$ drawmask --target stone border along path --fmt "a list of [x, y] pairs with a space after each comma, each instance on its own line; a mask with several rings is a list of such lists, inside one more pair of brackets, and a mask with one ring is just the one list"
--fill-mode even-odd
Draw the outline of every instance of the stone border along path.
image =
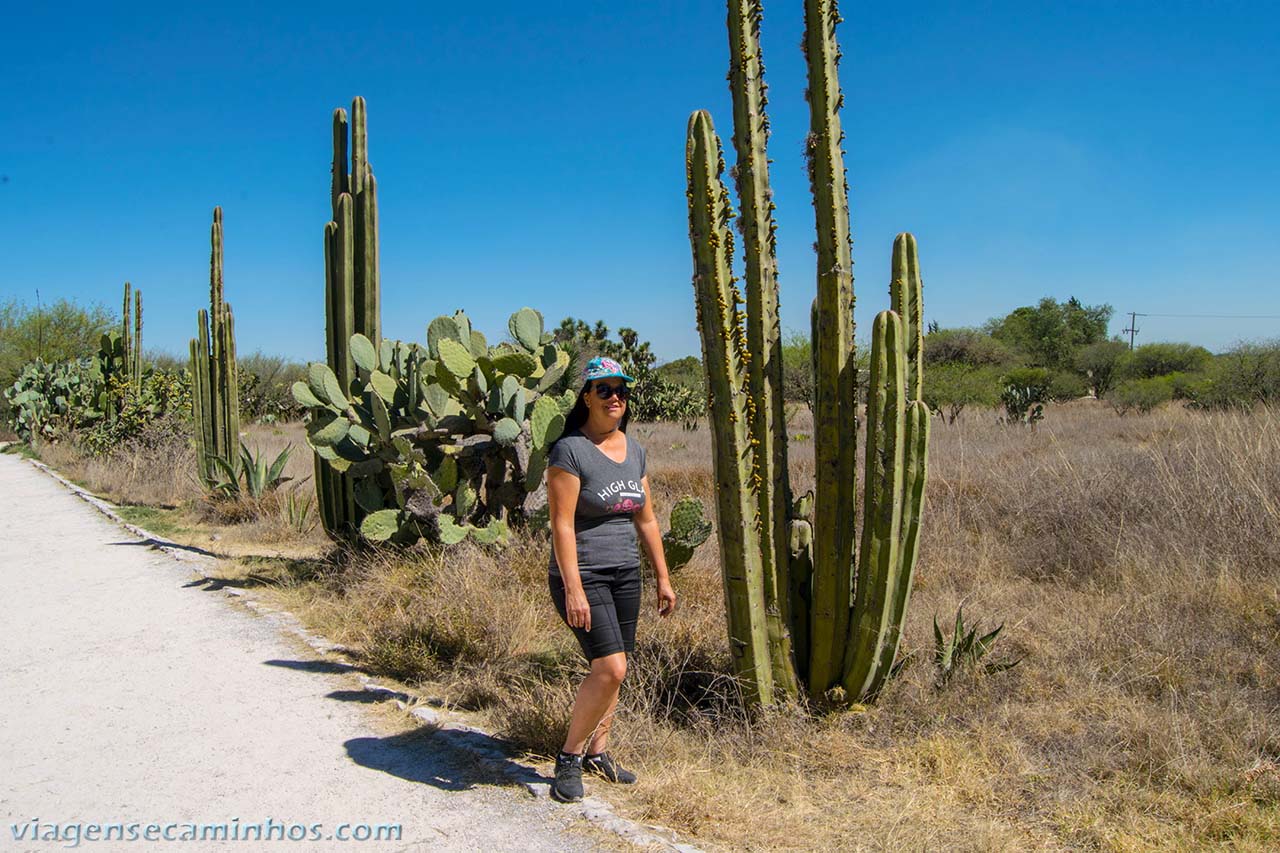
[[[60, 670], [41, 672], [28, 665], [0, 671], [6, 709], [0, 735], [2, 838], [13, 843], [11, 824], [27, 822], [209, 822], [274, 820], [309, 824], [321, 821], [329, 832], [341, 821], [403, 825], [402, 842], [379, 850], [598, 850], [589, 833], [573, 832], [574, 817], [605, 833], [596, 842], [691, 853], [701, 853], [669, 829], [625, 819], [597, 796], [569, 806], [549, 800], [549, 779], [532, 766], [515, 761], [489, 733], [426, 705], [440, 704], [376, 682], [360, 672], [343, 647], [305, 628], [293, 614], [270, 607], [207, 573], [218, 561], [125, 521], [108, 502], [70, 482], [44, 464], [0, 452], [0, 591], [14, 611], [57, 606], [30, 628], [75, 627], [75, 659], [66, 670], [60, 654], [46, 661]], [[85, 623], [99, 620], [96, 612], [69, 624], [52, 621], [76, 604], [97, 603], [104, 594], [132, 594], [141, 574], [175, 563], [193, 578], [179, 589], [220, 590], [262, 618], [268, 627], [228, 623], [235, 610], [213, 614], [223, 635], [197, 637], [197, 641], [233, 640], [228, 627], [247, 639], [229, 675], [293, 695], [273, 697], [271, 711], [313, 723], [316, 717], [342, 729], [344, 757], [319, 754], [331, 743], [307, 735], [300, 724], [285, 748], [306, 747], [295, 755], [251, 756], [250, 767], [224, 767], [250, 740], [259, 751], [264, 745], [254, 731], [281, 737], [261, 718], [243, 718], [235, 713], [243, 692], [224, 682], [212, 700], [231, 693], [233, 705], [182, 707], [154, 698], [142, 707], [157, 718], [176, 717], [190, 729], [174, 732], [174, 720], [118, 719], [109, 712], [135, 709], [108, 705], [103, 684], [78, 697], [66, 676], [89, 675], [121, 639], [140, 640], [146, 647], [132, 660], [167, 665], [166, 686], [177, 687], [170, 699], [187, 695], [174, 680], [177, 664], [206, 670], [210, 660], [159, 661], [175, 637], [149, 638], [155, 613], [121, 629], [122, 616], [134, 599], [115, 600], [108, 639], [86, 635]], [[141, 541], [90, 544], [145, 545], [164, 560], [131, 551], [109, 553], [102, 563], [134, 558], [123, 584], [88, 575], [100, 566], [81, 550], [68, 593], [51, 602], [34, 602], [30, 588], [44, 585], [27, 570], [28, 558], [66, 557], [72, 534], [110, 532], [86, 516], [47, 549], [13, 560], [14, 532], [44, 526], [31, 503], [55, 503], [64, 493], [33, 495], [21, 479], [33, 466]], [[352, 707], [387, 700], [424, 724], [425, 736], [416, 732], [384, 738], [369, 737], [370, 720]], [[0, 655], [19, 665], [50, 651], [50, 637], [15, 636], [11, 611], [0, 634]], [[330, 691], [325, 698], [348, 700], [337, 708], [315, 706], [306, 714], [294, 699], [315, 696], [314, 677], [330, 673], [354, 674], [363, 689]], [[144, 749], [122, 750], [108, 741], [85, 742], [76, 729], [120, 729], [144, 746], [154, 732], [165, 738], [167, 756]], [[524, 788], [534, 800], [524, 804], [486, 783], [498, 780]], [[302, 661], [279, 633], [294, 636], [316, 653], [316, 659]], [[246, 769], [282, 773], [286, 778], [244, 779]], [[308, 840], [304, 849], [352, 849], [353, 841], [323, 846]], [[187, 841], [182, 850], [225, 849], [226, 843], [209, 846]], [[161, 784], [131, 793], [126, 786], [145, 780]], [[112, 672], [144, 682], [156, 673]], [[230, 730], [207, 732], [205, 728], [231, 718]], [[20, 849], [64, 849], [64, 840]], [[101, 666], [114, 669], [129, 659], [119, 655]], [[272, 666], [245, 670], [246, 657]], [[288, 790], [290, 814], [277, 805]], [[127, 697], [129, 684], [118, 684], [118, 692]], [[31, 743], [42, 736], [57, 743]], [[144, 601], [150, 607], [172, 603]]]

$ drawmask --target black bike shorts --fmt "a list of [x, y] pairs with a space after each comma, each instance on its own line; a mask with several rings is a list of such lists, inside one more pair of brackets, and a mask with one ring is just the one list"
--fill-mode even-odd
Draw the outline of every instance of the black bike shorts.
[[[641, 597], [641, 572], [639, 565], [611, 570], [581, 571], [582, 584], [591, 610], [591, 631], [570, 625], [588, 661], [614, 653], [633, 651]], [[551, 595], [562, 619], [568, 626], [565, 588], [560, 575], [548, 574]]]

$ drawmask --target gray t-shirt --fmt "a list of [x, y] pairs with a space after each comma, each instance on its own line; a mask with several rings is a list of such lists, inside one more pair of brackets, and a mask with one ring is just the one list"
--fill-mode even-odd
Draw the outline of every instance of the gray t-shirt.
[[[580, 479], [580, 491], [574, 518], [579, 571], [596, 571], [638, 566], [640, 562], [636, 532], [631, 516], [645, 505], [645, 495], [641, 479], [646, 473], [646, 454], [639, 442], [627, 436], [627, 454], [623, 463], [615, 462], [578, 429], [562, 436], [551, 449], [547, 464], [572, 473]], [[560, 574], [553, 545], [548, 569], [552, 575]]]

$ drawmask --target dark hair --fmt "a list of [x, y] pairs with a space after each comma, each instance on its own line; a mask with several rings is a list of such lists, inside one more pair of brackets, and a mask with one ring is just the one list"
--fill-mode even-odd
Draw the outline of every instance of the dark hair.
[[[594, 380], [587, 380], [579, 390], [574, 406], [566, 417], [565, 425], [560, 437], [567, 435], [580, 428], [588, 419], [589, 411], [583, 399], [583, 394], [589, 392]], [[628, 425], [631, 413], [631, 408], [629, 401], [618, 428], [625, 433]], [[553, 447], [559, 440], [559, 436], [548, 448]]]

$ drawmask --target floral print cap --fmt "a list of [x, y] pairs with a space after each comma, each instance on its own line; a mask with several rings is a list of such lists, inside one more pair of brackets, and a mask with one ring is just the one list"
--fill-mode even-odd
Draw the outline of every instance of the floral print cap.
[[630, 382], [634, 382], [633, 378], [624, 373], [621, 366], [616, 360], [606, 357], [595, 357], [588, 362], [583, 371], [584, 382], [610, 377], [618, 377]]

